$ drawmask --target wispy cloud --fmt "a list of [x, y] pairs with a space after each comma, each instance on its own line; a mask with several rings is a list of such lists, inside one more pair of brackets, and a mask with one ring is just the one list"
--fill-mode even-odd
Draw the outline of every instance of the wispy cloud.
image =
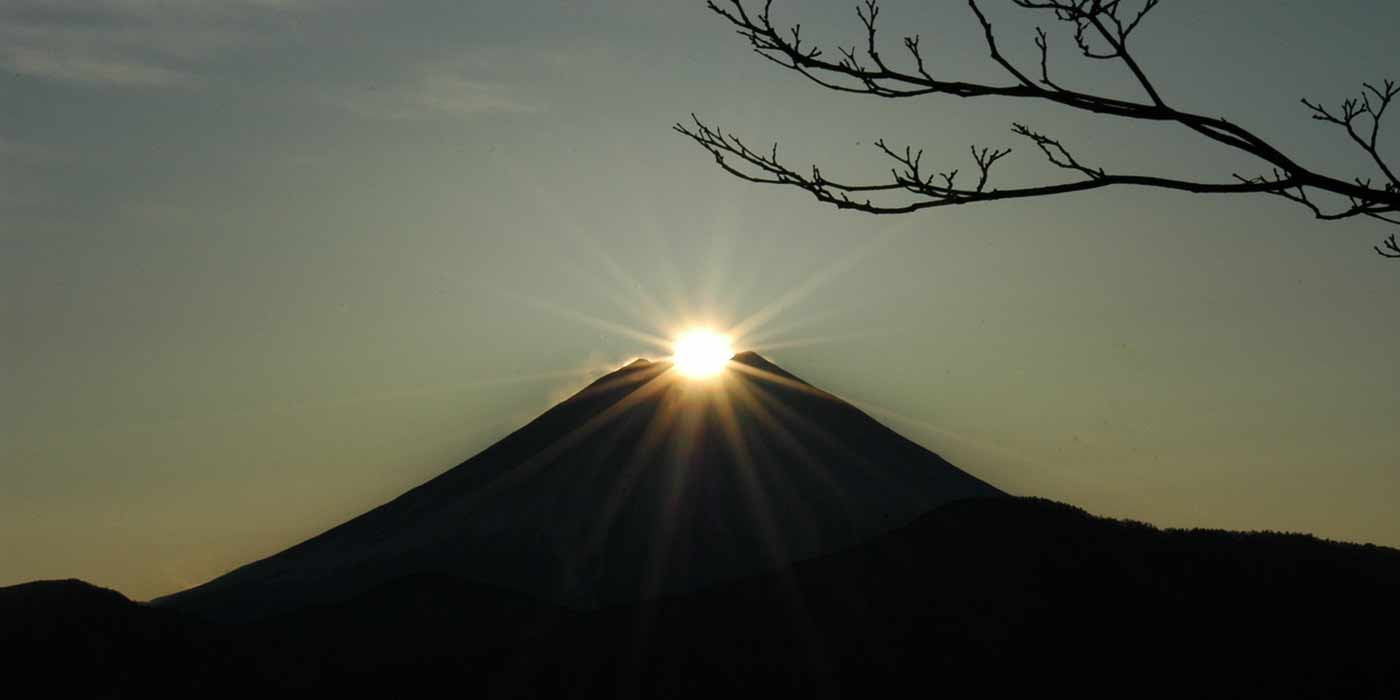
[[376, 119], [409, 120], [465, 116], [489, 113], [527, 113], [541, 111], [540, 104], [520, 98], [511, 87], [503, 83], [473, 79], [465, 66], [435, 63], [417, 66], [401, 79], [388, 84], [360, 85], [338, 90], [328, 96], [331, 102], [359, 116]]
[[11, 48], [5, 52], [5, 67], [14, 72], [24, 75], [71, 82], [125, 86], [170, 86], [192, 82], [192, 76], [180, 67], [137, 61], [117, 55], [71, 53], [67, 51], [54, 51], [50, 49], [20, 46]]
[[335, 0], [0, 0], [0, 65], [12, 73], [48, 80], [123, 87], [160, 87], [197, 83], [199, 64], [219, 52], [251, 41], [255, 24], [276, 18], [268, 15], [313, 9]]

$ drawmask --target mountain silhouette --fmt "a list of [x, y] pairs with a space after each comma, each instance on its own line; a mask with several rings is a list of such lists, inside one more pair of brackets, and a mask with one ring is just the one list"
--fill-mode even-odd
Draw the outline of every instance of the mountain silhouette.
[[904, 525], [935, 507], [954, 500], [1005, 495], [894, 432], [839, 398], [814, 387], [754, 353], [741, 353], [717, 379], [693, 380], [680, 375], [669, 362], [636, 361], [602, 378], [477, 455], [390, 502], [271, 557], [242, 567], [203, 585], [152, 602], [223, 622], [254, 620], [305, 607], [338, 603], [409, 575], [442, 575], [522, 592], [581, 611], [682, 592], [768, 570], [848, 546]]
[[253, 677], [254, 666], [244, 664], [231, 637], [220, 627], [175, 611], [156, 609], [136, 603], [115, 591], [72, 579], [34, 582], [0, 588], [0, 663], [9, 689], [42, 688], [44, 694], [59, 697], [225, 697], [223, 690], [231, 680]]
[[0, 588], [0, 658], [14, 687], [38, 684], [59, 697], [141, 697], [197, 694], [201, 697], [414, 696], [440, 689], [482, 698], [715, 698], [729, 695], [818, 698], [899, 697], [913, 691], [957, 697], [1135, 697], [1400, 698], [1400, 665], [1388, 640], [1400, 623], [1400, 550], [1332, 542], [1303, 535], [1159, 529], [1140, 523], [1095, 517], [1073, 507], [1039, 499], [999, 497], [954, 501], [855, 546], [690, 592], [589, 611], [569, 611], [522, 594], [439, 574], [408, 575], [346, 599], [239, 624], [204, 623], [191, 614], [135, 604], [118, 594], [71, 581]]
[[1299, 534], [1159, 529], [1143, 523], [1095, 517], [1073, 506], [1032, 498], [969, 499], [946, 504], [906, 526], [847, 549], [691, 593], [596, 611], [561, 624], [558, 630], [521, 648], [492, 680], [490, 697], [703, 698], [738, 696], [825, 698], [894, 697], [921, 694], [961, 697], [1125, 697], [1400, 698], [1400, 658], [1389, 640], [1400, 625], [1400, 550], [1333, 542]]
[[1069, 505], [1005, 495], [892, 432], [862, 413], [753, 354], [743, 354], [718, 379], [686, 380], [667, 363], [638, 361], [606, 376], [478, 455], [402, 496], [304, 543], [190, 590], [145, 605], [79, 581], [45, 581], [0, 589], [0, 656], [13, 687], [37, 686], [63, 697], [420, 695], [437, 688], [483, 698], [710, 698], [729, 695], [818, 698], [881, 697], [918, 693], [955, 696], [1400, 698], [1400, 667], [1388, 638], [1400, 625], [1400, 551], [1291, 534], [1159, 529], [1142, 523], [1095, 517]]

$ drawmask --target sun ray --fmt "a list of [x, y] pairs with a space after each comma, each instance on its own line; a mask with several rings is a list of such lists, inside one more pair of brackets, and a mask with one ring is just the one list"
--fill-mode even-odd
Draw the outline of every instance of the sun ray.
[[[654, 320], [649, 316], [643, 301], [648, 296], [634, 291], [630, 293], [623, 287], [615, 288], [606, 284], [597, 284], [598, 291], [629, 320], [642, 322], [648, 326], [655, 326]], [[558, 268], [572, 278], [571, 286], [597, 283], [597, 279], [584, 268], [576, 264], [565, 264], [561, 263]]]
[[626, 326], [626, 325], [598, 318], [578, 311], [565, 308], [549, 302], [531, 297], [505, 292], [501, 292], [517, 301], [541, 310], [572, 320], [643, 342], [656, 348], [664, 350], [669, 349], [671, 343], [668, 339]]
[[698, 433], [704, 415], [701, 411], [678, 412], [673, 437], [671, 458], [667, 460], [669, 468], [664, 476], [668, 481], [662, 495], [664, 501], [660, 510], [660, 524], [652, 538], [648, 565], [642, 582], [644, 599], [655, 598], [661, 591], [670, 561], [678, 520], [678, 514], [683, 506], [682, 499], [685, 489], [689, 484], [692, 461], [698, 442]]
[[631, 434], [626, 430], [618, 430], [611, 435], [603, 434], [601, 448], [586, 465], [591, 468], [574, 471], [574, 486], [561, 490], [561, 494], [579, 492], [601, 487], [601, 505], [596, 511], [583, 514], [583, 521], [570, 524], [570, 531], [580, 533], [581, 539], [573, 541], [561, 552], [566, 586], [589, 585], [590, 581], [581, 579], [605, 575], [606, 562], [593, 562], [593, 557], [604, 551], [615, 521], [630, 497], [636, 497], [632, 490], [637, 482], [646, 475], [646, 460], [664, 438], [675, 413], [673, 395], [669, 390], [659, 398], [659, 409], [646, 418], [641, 437], [629, 444], [623, 442], [625, 436]]
[[823, 336], [811, 336], [804, 338], [747, 343], [745, 347], [750, 350], [757, 352], [770, 352], [774, 350], [808, 347], [816, 345], [845, 342], [855, 340], [864, 340], [877, 337], [895, 334], [893, 329], [868, 329], [865, 330], [841, 334], [831, 334]]
[[174, 428], [180, 426], [198, 425], [204, 422], [249, 416], [282, 416], [301, 415], [308, 411], [387, 401], [398, 401], [451, 394], [479, 388], [585, 377], [613, 369], [609, 364], [514, 375], [447, 384], [437, 384], [407, 390], [366, 392], [340, 396], [315, 397], [303, 402], [283, 403], [265, 400], [241, 406], [203, 418], [187, 416], [178, 416], [160, 420], [124, 423], [119, 421], [112, 424], [110, 429], [120, 432]]
[[606, 376], [595, 381], [575, 393], [576, 396], [583, 397], [594, 394], [606, 392], [619, 387], [642, 381], [643, 377], [635, 373], [618, 376]]
[[645, 380], [637, 379], [639, 386], [623, 397], [550, 444], [543, 447], [531, 457], [502, 473], [474, 493], [467, 501], [472, 503], [485, 498], [500, 490], [511, 487], [529, 478], [556, 459], [560, 454], [607, 425], [635, 405], [650, 398], [654, 394], [665, 389], [667, 382], [663, 380], [666, 372], [660, 372]]
[[672, 395], [663, 398], [660, 409], [650, 417], [641, 437], [631, 452], [622, 473], [622, 477], [611, 485], [602, 510], [591, 527], [591, 531], [585, 540], [584, 553], [589, 555], [601, 547], [619, 512], [631, 487], [645, 476], [646, 459], [655, 454], [656, 449], [672, 429], [678, 410], [678, 403]]
[[625, 299], [635, 299], [637, 307], [637, 319], [649, 322], [655, 328], [663, 327], [674, 314], [665, 310], [651, 293], [647, 291], [639, 281], [631, 275], [598, 245], [591, 245], [586, 248], [602, 265], [606, 271], [621, 288], [621, 296]]
[[908, 230], [908, 224], [894, 226], [888, 230], [879, 234], [871, 241], [815, 273], [801, 283], [784, 293], [776, 299], [733, 326], [732, 331], [736, 336], [746, 336], [754, 329], [766, 323], [775, 316], [801, 301], [818, 289], [850, 270], [870, 256], [891, 244]]
[[[752, 390], [759, 403], [786, 419], [788, 423], [803, 431], [811, 439], [807, 440], [798, 440], [799, 444], [810, 444], [810, 440], [825, 444], [827, 448], [845, 453], [865, 467], [866, 473], [877, 476], [885, 482], [892, 494], [902, 494], [900, 482], [893, 473], [895, 466], [876, 462], [860, 457], [860, 450], [854, 446], [844, 443], [839, 437], [829, 434], [815, 426], [809, 418], [797, 412], [784, 402], [779, 400], [760, 387], [753, 385]], [[831, 397], [834, 401], [843, 402], [839, 398]], [[830, 476], [833, 482], [835, 476]], [[780, 421], [773, 422], [780, 425]]]
[[[734, 271], [730, 273], [730, 282], [724, 286], [726, 293], [717, 301], [716, 306], [724, 309], [732, 315], [737, 314], [736, 310], [742, 308], [744, 299], [751, 298], [762, 276], [762, 266], [756, 263], [757, 259], [750, 254], [737, 258], [751, 263], [740, 268], [736, 262]], [[746, 245], [751, 249], [755, 242], [746, 240]], [[746, 252], [752, 253], [750, 249]]]
[[836, 399], [829, 393], [816, 388], [806, 383], [737, 361], [730, 361], [727, 367], [732, 370], [769, 382], [824, 398]]
[[733, 398], [729, 392], [715, 392], [716, 413], [734, 461], [733, 465], [749, 510], [756, 522], [759, 534], [772, 561], [777, 562], [788, 561], [769, 507], [770, 501], [756, 473], [757, 467], [743, 430], [734, 409]]
[[660, 248], [657, 254], [653, 256], [653, 264], [660, 274], [672, 307], [681, 318], [691, 318], [694, 312], [690, 304], [691, 295], [685, 288], [681, 274], [673, 262], [674, 257], [671, 253], [666, 237], [661, 236], [651, 237], [652, 245]]
[[725, 280], [734, 258], [735, 241], [731, 235], [711, 235], [710, 240], [710, 247], [705, 266], [706, 270], [697, 290], [702, 312], [710, 317], [720, 312], [720, 308], [726, 305], [720, 297], [720, 292], [725, 286]]
[[[794, 439], [799, 444], [809, 444], [810, 439], [825, 445], [829, 448], [857, 456], [859, 451], [841, 441], [834, 435], [828, 434], [818, 428], [805, 416], [779, 400], [759, 386], [754, 385], [751, 392], [756, 396], [758, 405], [771, 412], [780, 413], [786, 423], [798, 428], [808, 435], [809, 440]], [[897, 480], [892, 474], [892, 468], [882, 463], [873, 463], [855, 456], [867, 468], [867, 472], [879, 476], [887, 483], [897, 485]], [[788, 380], [786, 385], [796, 388], [812, 389], [811, 386]], [[819, 394], [840, 403], [842, 399], [837, 399], [825, 392]], [[769, 419], [776, 426], [784, 426], [784, 421]], [[768, 372], [763, 372], [770, 378], [784, 379]]]
[[795, 315], [788, 315], [780, 322], [766, 324], [745, 335], [744, 339], [746, 349], [755, 349], [755, 345], [768, 342], [775, 336], [780, 336], [835, 317], [843, 313], [843, 309], [831, 308], [825, 308], [799, 316]]
[[994, 453], [1000, 458], [1014, 464], [1033, 468], [1038, 465], [1033, 464], [1022, 454], [998, 444], [991, 439], [975, 437], [965, 432], [959, 431], [924, 420], [918, 419], [868, 402], [849, 400], [852, 405], [867, 413], [879, 415], [892, 422], [899, 423], [925, 431], [935, 433], [945, 439], [971, 447], [986, 453]]
[[[735, 411], [733, 394], [727, 392], [716, 392], [715, 399], [717, 413], [727, 441], [735, 458], [733, 466], [747, 504], [747, 509], [757, 524], [757, 529], [772, 562], [777, 566], [776, 579], [784, 594], [780, 599], [786, 606], [793, 622], [799, 626], [799, 638], [805, 640], [815, 639], [815, 624], [803, 593], [789, 569], [779, 566], [790, 560], [772, 516], [771, 500], [757, 476], [756, 462]], [[809, 662], [821, 667], [820, 654], [813, 644], [805, 644]]]
[[[783, 423], [775, 418], [771, 410], [756, 396], [762, 390], [751, 382], [733, 382], [732, 389], [769, 433], [781, 443], [781, 447], [797, 455], [800, 461], [812, 468], [813, 473], [830, 492], [839, 496], [842, 492], [838, 481], [828, 470], [819, 467], [820, 462], [802, 441], [792, 434]], [[844, 502], [839, 497], [836, 502]]]

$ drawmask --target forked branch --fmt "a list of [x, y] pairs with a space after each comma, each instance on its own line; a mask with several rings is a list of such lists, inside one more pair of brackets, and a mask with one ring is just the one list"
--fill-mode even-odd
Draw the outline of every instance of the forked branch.
[[[708, 0], [707, 7], [734, 27], [760, 56], [831, 90], [895, 99], [937, 95], [971, 98], [994, 96], [1047, 101], [1084, 111], [1142, 121], [1178, 123], [1220, 146], [1243, 152], [1260, 160], [1268, 175], [1245, 176], [1233, 173], [1218, 180], [1179, 179], [1144, 173], [1115, 173], [1083, 162], [1058, 140], [1017, 122], [1011, 132], [1031, 142], [1049, 162], [1072, 177], [1050, 184], [1005, 188], [991, 187], [992, 166], [1011, 153], [1011, 148], [971, 147], [977, 182], [959, 186], [959, 168], [926, 170], [922, 151], [892, 149], [881, 139], [874, 146], [895, 163], [887, 182], [849, 183], [827, 178], [816, 165], [801, 173], [779, 161], [776, 146], [760, 151], [696, 118], [673, 127], [707, 150], [724, 170], [747, 181], [796, 187], [840, 208], [879, 214], [905, 213], [936, 207], [1069, 193], [1124, 185], [1143, 186], [1199, 193], [1267, 193], [1294, 201], [1324, 220], [1364, 217], [1400, 227], [1400, 180], [1378, 146], [1384, 114], [1400, 92], [1396, 83], [1364, 84], [1361, 95], [1332, 110], [1304, 99], [1314, 118], [1342, 127], [1352, 142], [1364, 151], [1382, 179], [1332, 176], [1308, 168], [1254, 133], [1230, 121], [1177, 109], [1161, 94], [1131, 50], [1131, 38], [1160, 0], [1011, 0], [1015, 6], [1042, 14], [1066, 27], [1082, 59], [1117, 62], [1133, 77], [1142, 95], [1121, 97], [1072, 90], [1052, 76], [1050, 34], [1039, 27], [1033, 40], [1041, 58], [1034, 73], [1024, 71], [1002, 53], [992, 24], [976, 0], [966, 0], [981, 29], [990, 58], [1008, 77], [1003, 84], [948, 79], [943, 67], [925, 57], [919, 35], [904, 36], [905, 69], [881, 53], [878, 38], [879, 1], [866, 0], [855, 10], [864, 31], [861, 43], [838, 48], [835, 59], [802, 38], [800, 23], [783, 29], [773, 23], [771, 0], [756, 10], [743, 0]], [[1400, 258], [1394, 234], [1375, 250], [1385, 257]]]

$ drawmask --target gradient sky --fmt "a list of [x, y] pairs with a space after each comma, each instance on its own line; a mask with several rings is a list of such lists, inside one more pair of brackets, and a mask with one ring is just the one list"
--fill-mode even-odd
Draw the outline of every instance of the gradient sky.
[[[1319, 223], [1283, 199], [1122, 190], [879, 218], [827, 209], [803, 193], [742, 183], [721, 173], [703, 151], [668, 129], [693, 111], [759, 144], [780, 136], [787, 157], [853, 177], [887, 172], [873, 139], [927, 148], [927, 159], [966, 169], [968, 144], [1015, 147], [994, 184], [1041, 181], [1054, 172], [1008, 129], [1017, 120], [1053, 134], [1102, 166], [1222, 178], [1251, 164], [1172, 127], [1133, 125], [1013, 100], [890, 102], [828, 93], [755, 56], [697, 0], [414, 0], [0, 0], [0, 583], [75, 576], [143, 598], [176, 591], [317, 533], [467, 458], [621, 360], [660, 353], [627, 329], [659, 335], [695, 319], [724, 326], [761, 313], [759, 349], [788, 370], [843, 397], [999, 488], [1165, 525], [1287, 530], [1399, 546], [1400, 266], [1370, 252], [1386, 231], [1377, 223]], [[1394, 41], [1400, 6], [1391, 1], [1167, 0], [1137, 35], [1139, 56], [1170, 102], [1248, 125], [1310, 164], [1345, 176], [1370, 174], [1339, 132], [1310, 121], [1299, 97], [1338, 102], [1366, 81], [1400, 76]], [[886, 1], [886, 27], [918, 32], [941, 73], [995, 78], [964, 2]], [[824, 44], [859, 40], [853, 0], [778, 0], [775, 11]], [[984, 1], [1018, 61], [1032, 60], [1031, 28], [1007, 2]], [[1136, 96], [1122, 76], [1061, 55], [1065, 82]], [[1393, 119], [1388, 152], [1400, 159], [1400, 119]]]

